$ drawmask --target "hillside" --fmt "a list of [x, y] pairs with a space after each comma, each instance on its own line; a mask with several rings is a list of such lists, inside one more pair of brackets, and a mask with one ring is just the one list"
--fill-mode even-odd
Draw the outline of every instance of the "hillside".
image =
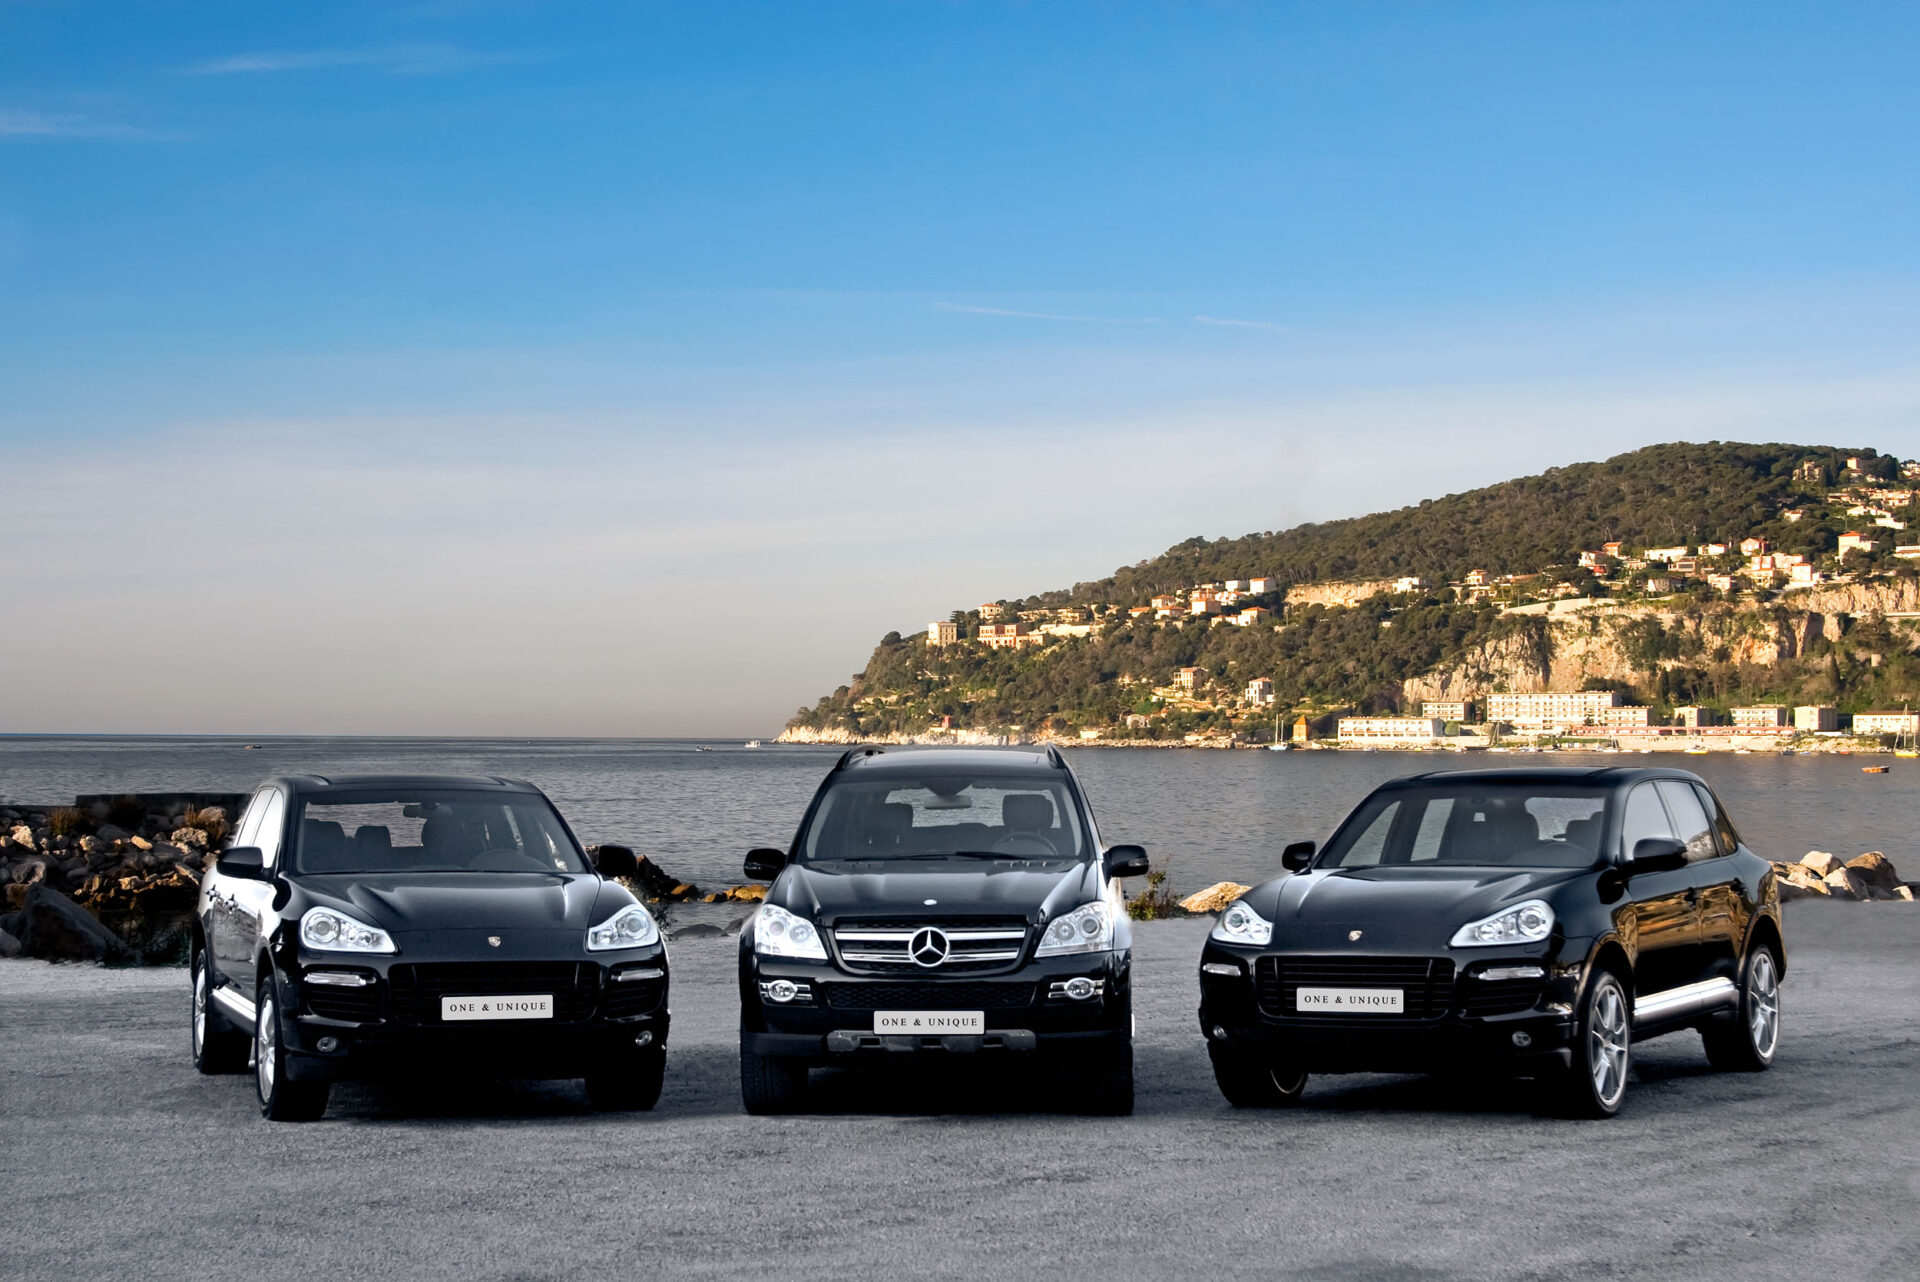
[[[1372, 515], [1229, 539], [1193, 539], [1094, 582], [952, 614], [952, 639], [888, 634], [859, 676], [789, 722], [789, 738], [899, 737], [941, 730], [1112, 739], [1265, 738], [1278, 718], [1342, 711], [1416, 711], [1419, 699], [1606, 685], [1663, 707], [1819, 696], [1846, 706], [1908, 699], [1920, 686], [1912, 624], [1882, 616], [1911, 610], [1916, 561], [1895, 553], [1913, 506], [1912, 466], [1865, 448], [1712, 443], [1662, 445]], [[1852, 610], [1834, 610], [1823, 596], [1845, 587]]]

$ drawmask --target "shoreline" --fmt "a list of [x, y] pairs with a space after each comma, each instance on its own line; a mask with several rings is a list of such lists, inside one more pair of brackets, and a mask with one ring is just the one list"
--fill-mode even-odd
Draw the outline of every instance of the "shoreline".
[[[1379, 745], [1316, 740], [1286, 744], [1279, 750], [1293, 752], [1382, 752], [1461, 755], [1570, 753], [1588, 755], [1676, 755], [1839, 756], [1894, 757], [1895, 750], [1856, 739], [1802, 741], [1781, 736], [1671, 736], [1659, 736], [1646, 746], [1514, 741], [1494, 745], [1481, 741], [1455, 746], [1443, 743]], [[774, 746], [879, 747], [912, 747], [1105, 748], [1222, 751], [1274, 751], [1274, 744], [1213, 738], [1189, 741], [1093, 738], [963, 731], [935, 732], [916, 735], [855, 736], [840, 732], [796, 731], [790, 728], [771, 741]]]

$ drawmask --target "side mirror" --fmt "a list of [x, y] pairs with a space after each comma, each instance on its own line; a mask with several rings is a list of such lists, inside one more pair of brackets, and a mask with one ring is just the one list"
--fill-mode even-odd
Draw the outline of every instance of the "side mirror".
[[1117, 845], [1107, 848], [1104, 858], [1108, 874], [1113, 877], [1128, 877], [1146, 875], [1149, 871], [1149, 861], [1147, 853], [1142, 847], [1135, 845]]
[[631, 878], [637, 874], [639, 860], [632, 848], [615, 844], [606, 844], [598, 847], [594, 854], [593, 862], [600, 875], [607, 878]]
[[773, 881], [788, 863], [788, 854], [784, 851], [771, 848], [756, 848], [749, 851], [744, 864], [744, 875], [751, 880]]
[[216, 863], [216, 871], [224, 877], [259, 881], [269, 880], [266, 871], [263, 851], [257, 847], [235, 847], [220, 853]]
[[1284, 868], [1291, 872], [1303, 871], [1309, 866], [1316, 851], [1316, 844], [1312, 841], [1293, 842], [1282, 850], [1281, 861]]
[[1670, 871], [1684, 867], [1687, 862], [1687, 849], [1684, 843], [1673, 837], [1648, 837], [1640, 840], [1635, 844], [1626, 868], [1628, 874]]

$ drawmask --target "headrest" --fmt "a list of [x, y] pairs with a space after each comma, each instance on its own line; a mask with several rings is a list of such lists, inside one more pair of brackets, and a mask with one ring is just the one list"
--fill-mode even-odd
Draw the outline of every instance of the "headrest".
[[388, 852], [392, 847], [390, 829], [384, 825], [363, 825], [356, 830], [353, 839], [355, 845], [364, 852]]
[[1032, 832], [1041, 831], [1052, 827], [1054, 812], [1052, 800], [1044, 795], [1021, 794], [1004, 797], [1002, 804], [1003, 824], [1009, 831]]

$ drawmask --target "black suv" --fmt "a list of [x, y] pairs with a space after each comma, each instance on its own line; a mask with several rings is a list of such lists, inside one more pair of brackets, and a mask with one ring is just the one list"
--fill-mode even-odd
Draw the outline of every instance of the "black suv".
[[971, 1053], [1049, 1055], [1082, 1070], [1075, 1086], [1085, 1112], [1125, 1115], [1133, 1103], [1129, 924], [1115, 878], [1146, 872], [1146, 853], [1136, 846], [1103, 847], [1082, 791], [1059, 751], [935, 750], [893, 753], [863, 748], [846, 753], [817, 790], [789, 851], [758, 849], [747, 856], [746, 875], [774, 883], [740, 938], [741, 1092], [750, 1113], [790, 1112], [805, 1105], [809, 1067], [904, 1053], [948, 1056]]
[[1711, 1063], [1722, 1069], [1765, 1070], [1777, 1050], [1785, 959], [1775, 879], [1769, 862], [1745, 848], [1712, 790], [1694, 775], [1672, 769], [1531, 769], [1428, 774], [1388, 782], [1359, 804], [1316, 857], [1311, 841], [1287, 847], [1281, 862], [1296, 873], [1253, 888], [1221, 914], [1200, 958], [1201, 1023], [1220, 1089], [1234, 1105], [1273, 1107], [1298, 1102], [1309, 1072], [1419, 1072], [1475, 1066], [1544, 1078], [1574, 1115], [1610, 1116], [1621, 1106], [1635, 1039], [1699, 1028]]
[[547, 798], [531, 784], [495, 778], [295, 776], [270, 779], [254, 793], [229, 848], [204, 880], [193, 929], [191, 1047], [202, 1073], [241, 1072], [252, 1062], [262, 1113], [277, 1120], [310, 1120], [324, 1113], [332, 1080], [368, 1068], [437, 1053], [466, 1073], [478, 1064], [529, 1077], [584, 1077], [590, 1100], [603, 1109], [650, 1108], [661, 1092], [668, 1027], [666, 950], [653, 917], [614, 877], [633, 874], [636, 858], [626, 847], [600, 846], [595, 867]]

